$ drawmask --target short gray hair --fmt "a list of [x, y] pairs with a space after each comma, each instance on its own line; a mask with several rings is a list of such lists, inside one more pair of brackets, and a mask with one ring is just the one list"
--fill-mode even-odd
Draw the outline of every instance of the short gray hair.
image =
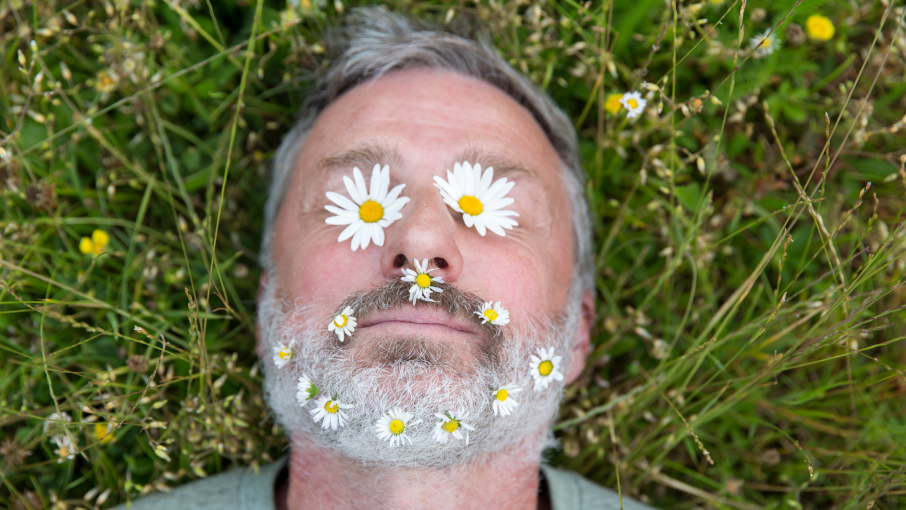
[[329, 44], [333, 61], [311, 90], [298, 114], [296, 123], [283, 140], [274, 157], [269, 194], [265, 209], [265, 226], [260, 262], [265, 269], [273, 272], [272, 237], [275, 224], [298, 155], [308, 133], [323, 110], [347, 91], [362, 83], [393, 71], [416, 68], [446, 70], [482, 80], [500, 89], [529, 111], [544, 131], [564, 165], [564, 181], [571, 205], [574, 254], [574, 280], [571, 287], [576, 290], [592, 290], [594, 285], [594, 268], [591, 237], [591, 220], [585, 189], [585, 175], [579, 159], [576, 133], [568, 117], [545, 93], [504, 61], [484, 36], [477, 41], [467, 39], [400, 15], [391, 13], [380, 7], [354, 8], [345, 19], [344, 27], [330, 35]]

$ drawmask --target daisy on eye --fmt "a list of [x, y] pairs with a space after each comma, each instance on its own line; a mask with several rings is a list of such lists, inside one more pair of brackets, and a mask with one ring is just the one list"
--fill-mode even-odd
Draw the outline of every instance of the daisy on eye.
[[391, 447], [403, 445], [407, 442], [411, 445], [413, 440], [406, 433], [409, 427], [413, 426], [421, 422], [422, 420], [411, 421], [414, 415], [397, 408], [396, 408], [381, 417], [375, 425], [375, 430], [378, 437], [382, 440], [388, 440]]
[[518, 404], [511, 394], [522, 391], [522, 388], [520, 388], [513, 383], [511, 383], [492, 391], [493, 404], [492, 405], [495, 415], [499, 412], [501, 416], [508, 416]]
[[322, 394], [315, 402], [315, 408], [309, 411], [315, 423], [322, 422], [322, 429], [332, 428], [332, 430], [337, 431], [339, 427], [344, 427], [348, 420], [348, 416], [343, 409], [353, 408], [352, 404], [343, 403], [337, 399], [336, 395], [332, 398]]
[[292, 358], [294, 354], [293, 349], [287, 345], [282, 343], [277, 345], [272, 348], [273, 352], [273, 360], [277, 368], [281, 368], [287, 364]]
[[346, 336], [350, 336], [354, 331], [357, 324], [356, 319], [352, 314], [354, 313], [353, 309], [347, 305], [342, 313], [336, 316], [328, 326], [328, 331], [334, 332], [337, 336], [340, 342], [344, 342]]
[[320, 391], [304, 373], [300, 378], [297, 387], [297, 392], [296, 396], [299, 403], [300, 407], [304, 407], [309, 401], [319, 395]]
[[333, 225], [347, 225], [338, 238], [338, 242], [342, 242], [352, 237], [351, 247], [354, 252], [361, 246], [364, 250], [372, 240], [378, 246], [382, 246], [384, 241], [384, 229], [403, 216], [399, 211], [410, 199], [398, 196], [406, 184], [400, 184], [388, 192], [389, 184], [389, 166], [375, 165], [371, 176], [370, 189], [366, 189], [364, 177], [357, 167], [353, 168], [354, 182], [345, 175], [343, 180], [351, 200], [337, 193], [326, 192], [326, 197], [337, 205], [325, 205], [326, 210], [336, 215], [326, 218], [325, 223]]
[[562, 381], [564, 376], [559, 370], [560, 366], [561, 356], [554, 356], [554, 348], [551, 347], [546, 350], [540, 346], [536, 351], [538, 355], [531, 355], [531, 361], [530, 365], [534, 382], [534, 391], [538, 391], [547, 387], [553, 380]]
[[451, 436], [456, 439], [460, 440], [464, 438], [467, 446], [469, 443], [469, 431], [474, 431], [474, 427], [462, 420], [468, 419], [468, 413], [458, 414], [454, 415], [447, 411], [443, 413], [434, 413], [439, 420], [435, 425], [433, 436], [438, 443], [445, 444]]
[[416, 258], [414, 271], [407, 268], [403, 269], [405, 276], [401, 277], [401, 281], [412, 282], [409, 293], [413, 305], [420, 299], [431, 302], [435, 302], [430, 296], [431, 292], [444, 292], [441, 288], [433, 286], [437, 283], [445, 283], [442, 277], [438, 276], [432, 276], [428, 274], [438, 268], [427, 269], [428, 265], [428, 259], [424, 258], [420, 264]]
[[489, 167], [482, 173], [480, 164], [471, 165], [467, 162], [455, 163], [453, 172], [447, 171], [447, 181], [435, 175], [435, 185], [440, 191], [444, 202], [456, 211], [463, 214], [463, 221], [468, 228], [474, 226], [481, 236], [485, 236], [487, 229], [501, 236], [505, 236], [505, 229], [511, 229], [519, 224], [510, 216], [520, 216], [514, 211], [502, 209], [513, 203], [515, 199], [504, 196], [511, 190], [515, 183], [502, 178], [493, 183], [493, 168]]
[[492, 302], [485, 302], [480, 310], [473, 313], [480, 316], [483, 325], [489, 322], [493, 325], [502, 326], [509, 324], [509, 312], [501, 306], [499, 301], [492, 305]]

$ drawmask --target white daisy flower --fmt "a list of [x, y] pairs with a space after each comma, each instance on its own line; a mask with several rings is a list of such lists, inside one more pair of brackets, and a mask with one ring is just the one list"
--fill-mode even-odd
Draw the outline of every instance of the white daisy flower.
[[493, 404], [492, 405], [495, 415], [499, 412], [501, 416], [508, 416], [519, 403], [512, 397], [512, 394], [522, 391], [522, 388], [520, 388], [513, 383], [510, 383], [496, 390], [492, 391]]
[[448, 411], [443, 413], [435, 413], [435, 416], [440, 420], [436, 423], [433, 436], [438, 443], [445, 444], [450, 436], [460, 440], [464, 438], [467, 446], [469, 443], [469, 431], [474, 431], [474, 427], [463, 421], [468, 418], [468, 413], [458, 414], [454, 415]]
[[485, 302], [480, 310], [473, 313], [480, 316], [483, 325], [489, 322], [492, 324], [499, 326], [506, 326], [509, 322], [509, 312], [501, 306], [499, 301], [492, 305], [492, 302]]
[[642, 98], [640, 92], [634, 91], [636, 92], [626, 92], [619, 100], [620, 102], [627, 111], [627, 118], [632, 119], [640, 115], [644, 110], [647, 104], [647, 99]]
[[294, 354], [293, 349], [287, 345], [282, 343], [277, 345], [272, 348], [273, 352], [273, 360], [277, 368], [281, 368], [287, 364], [292, 358]]
[[332, 225], [347, 225], [338, 238], [338, 243], [352, 237], [351, 250], [355, 251], [361, 246], [364, 250], [372, 240], [378, 246], [382, 246], [384, 241], [384, 229], [403, 216], [399, 211], [410, 199], [398, 196], [406, 184], [400, 184], [388, 192], [389, 184], [389, 166], [374, 165], [370, 185], [370, 190], [366, 189], [364, 177], [357, 167], [353, 169], [355, 183], [347, 177], [343, 177], [345, 186], [352, 200], [333, 192], [326, 192], [326, 197], [340, 207], [326, 204], [325, 208], [336, 215], [327, 218], [325, 222]]
[[353, 408], [353, 404], [346, 404], [339, 401], [336, 397], [332, 398], [322, 394], [315, 402], [315, 408], [309, 411], [315, 423], [323, 420], [322, 425], [322, 429], [332, 428], [335, 432], [340, 427], [345, 426], [348, 420], [348, 416], [343, 409]]
[[300, 407], [305, 406], [309, 401], [317, 396], [321, 392], [304, 373], [300, 378], [297, 387], [297, 392], [296, 396], [299, 403]]
[[72, 422], [72, 417], [65, 412], [57, 413], [55, 412], [48, 416], [47, 420], [44, 421], [43, 426], [43, 433], [47, 436], [51, 436], [51, 440], [59, 445], [58, 438], [63, 438], [69, 442], [67, 428], [66, 424], [60, 422]]
[[375, 426], [376, 433], [381, 440], [389, 440], [391, 447], [403, 445], [407, 442], [411, 445], [413, 440], [406, 433], [409, 427], [413, 426], [421, 422], [422, 420], [411, 421], [414, 415], [397, 408], [383, 415], [377, 422]]
[[481, 236], [485, 236], [486, 229], [505, 237], [505, 229], [511, 229], [519, 224], [509, 216], [520, 216], [514, 211], [502, 209], [514, 202], [513, 198], [505, 197], [515, 183], [502, 178], [493, 183], [493, 168], [489, 167], [482, 173], [480, 164], [471, 165], [467, 162], [455, 163], [453, 172], [447, 171], [447, 181], [435, 175], [435, 184], [441, 192], [444, 202], [457, 212], [463, 213], [463, 221], [468, 228], [474, 226]]
[[346, 336], [350, 336], [354, 331], [357, 324], [356, 319], [352, 314], [354, 313], [353, 309], [347, 305], [342, 313], [336, 316], [328, 326], [328, 331], [335, 332], [340, 342], [344, 342]]
[[531, 361], [530, 365], [534, 382], [534, 391], [538, 391], [547, 387], [552, 380], [562, 381], [564, 377], [559, 370], [560, 366], [561, 356], [554, 356], [554, 348], [552, 347], [546, 350], [540, 346], [536, 351], [538, 355], [531, 355]]
[[438, 268], [427, 269], [428, 265], [428, 259], [426, 258], [420, 263], [416, 258], [414, 271], [407, 268], [403, 269], [405, 276], [401, 277], [401, 281], [412, 282], [409, 293], [411, 302], [415, 304], [419, 298], [425, 301], [434, 302], [430, 297], [430, 292], [444, 292], [441, 288], [433, 286], [433, 284], [440, 283], [445, 283], [442, 277], [438, 276], [432, 276], [428, 274]]
[[75, 459], [76, 450], [75, 446], [67, 435], [62, 435], [60, 436], [56, 436], [52, 438], [58, 447], [54, 452], [57, 456], [57, 463], [61, 463], [67, 460]]
[[756, 58], [763, 58], [772, 54], [777, 49], [780, 47], [780, 41], [776, 34], [767, 29], [766, 31], [750, 39], [750, 45]]

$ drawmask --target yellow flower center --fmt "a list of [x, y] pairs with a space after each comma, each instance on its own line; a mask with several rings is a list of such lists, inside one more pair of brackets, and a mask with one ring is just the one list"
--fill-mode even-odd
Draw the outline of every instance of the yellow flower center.
[[458, 429], [460, 424], [458, 420], [451, 420], [443, 424], [441, 428], [449, 433], [453, 433]]
[[287, 347], [280, 350], [278, 354], [281, 359], [285, 360], [289, 359], [292, 355], [292, 349]]
[[835, 32], [834, 24], [826, 17], [819, 15], [811, 15], [806, 22], [806, 30], [809, 36], [816, 40], [826, 41], [832, 38]]
[[108, 425], [105, 423], [96, 423], [94, 427], [95, 436], [99, 440], [104, 444], [109, 443], [113, 439], [113, 435], [108, 435]]
[[367, 223], [373, 223], [377, 222], [383, 218], [384, 212], [383, 208], [377, 201], [369, 200], [361, 205], [360, 210], [360, 218]]
[[415, 282], [419, 287], [424, 288], [429, 287], [431, 283], [431, 279], [429, 275], [423, 273], [416, 276]]
[[405, 425], [402, 420], [396, 419], [391, 421], [389, 425], [389, 429], [392, 434], [397, 435], [401, 434], [405, 429]]
[[488, 309], [482, 314], [490, 321], [494, 321], [498, 316], [497, 312], [496, 311], [492, 309]]
[[325, 402], [324, 408], [328, 413], [335, 414], [339, 411], [339, 407], [337, 403], [336, 402], [332, 400], [327, 400], [329, 401]]
[[638, 106], [638, 101], [635, 99], [630, 99], [626, 101], [630, 107], [630, 109], [636, 109]]
[[610, 94], [607, 99], [604, 106], [607, 111], [612, 114], [617, 113], [621, 109], [622, 105], [619, 101], [622, 96], [621, 94]]
[[335, 318], [334, 322], [335, 326], [341, 328], [345, 326], [347, 322], [347, 317], [344, 315], [339, 315]]
[[483, 210], [483, 206], [481, 202], [475, 197], [471, 196], [463, 196], [458, 202], [459, 207], [463, 212], [472, 216], [476, 216], [481, 214]]
[[496, 398], [500, 401], [505, 401], [508, 397], [508, 393], [506, 389], [501, 389], [496, 393]]
[[550, 360], [545, 360], [539, 364], [538, 370], [541, 375], [545, 376], [549, 375], [552, 371], [554, 366]]

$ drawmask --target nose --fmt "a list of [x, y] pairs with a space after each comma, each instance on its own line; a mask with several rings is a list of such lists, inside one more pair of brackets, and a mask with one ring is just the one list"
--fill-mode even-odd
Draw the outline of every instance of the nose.
[[442, 276], [445, 282], [454, 282], [462, 272], [463, 258], [455, 239], [455, 222], [441, 196], [433, 186], [426, 186], [418, 190], [413, 189], [410, 197], [411, 201], [403, 211], [403, 216], [394, 226], [396, 227], [384, 246], [380, 264], [383, 275], [388, 278], [401, 276], [403, 267], [414, 268], [414, 260], [428, 259], [439, 270], [430, 273], [434, 276]]

